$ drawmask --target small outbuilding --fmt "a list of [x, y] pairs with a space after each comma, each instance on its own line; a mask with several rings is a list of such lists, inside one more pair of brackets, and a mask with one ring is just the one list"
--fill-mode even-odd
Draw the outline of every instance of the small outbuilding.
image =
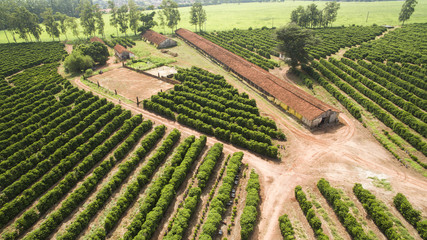
[[116, 44], [114, 48], [115, 54], [120, 60], [124, 60], [129, 59], [136, 56], [135, 55], [133, 52], [132, 52], [128, 50], [124, 47], [122, 45]]
[[147, 29], [142, 35], [142, 39], [149, 42], [154, 45], [158, 48], [160, 49], [163, 48], [167, 48], [177, 46], [177, 42], [165, 36], [150, 29]]
[[90, 40], [90, 42], [99, 42], [105, 45], [106, 45], [104, 41], [100, 38], [95, 36], [96, 37], [92, 37]]

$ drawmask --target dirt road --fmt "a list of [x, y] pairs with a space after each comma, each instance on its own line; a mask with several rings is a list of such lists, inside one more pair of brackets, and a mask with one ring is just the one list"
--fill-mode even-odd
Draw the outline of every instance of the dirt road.
[[[285, 155], [280, 162], [271, 161], [250, 152], [225, 143], [223, 148], [229, 151], [243, 151], [245, 155], [244, 162], [256, 169], [260, 176], [262, 201], [260, 221], [252, 239], [280, 239], [280, 233], [277, 221], [278, 217], [286, 212], [290, 201], [295, 201], [293, 192], [296, 185], [314, 186], [319, 179], [324, 177], [335, 186], [350, 188], [357, 182], [362, 183], [366, 188], [375, 190], [370, 177], [376, 177], [388, 180], [393, 187], [393, 192], [401, 192], [410, 196], [410, 201], [425, 213], [427, 212], [427, 204], [425, 198], [427, 182], [424, 177], [412, 170], [404, 167], [388, 153], [360, 123], [344, 114], [340, 114], [340, 125], [332, 127], [327, 127], [312, 131], [304, 128], [289, 117], [284, 118], [283, 113], [269, 103], [256, 99], [260, 109], [275, 121], [279, 128], [283, 130], [288, 139]], [[177, 128], [184, 133], [196, 135], [202, 135], [196, 131], [133, 105], [121, 102], [122, 107], [136, 113], [142, 113], [143, 117], [165, 125], [169, 128]], [[77, 78], [75, 82], [79, 88], [90, 91], [89, 87], [84, 84]], [[208, 136], [208, 143], [213, 144], [219, 140]], [[118, 105], [118, 100], [103, 96]]]

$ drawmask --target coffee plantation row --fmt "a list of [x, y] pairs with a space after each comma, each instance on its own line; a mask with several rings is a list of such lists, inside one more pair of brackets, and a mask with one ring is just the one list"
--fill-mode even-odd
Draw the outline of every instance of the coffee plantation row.
[[284, 134], [277, 130], [277, 127], [273, 120], [260, 116], [259, 111], [254, 100], [248, 98], [247, 94], [239, 94], [237, 90], [229, 84], [226, 81], [222, 76], [213, 74], [199, 68], [193, 67], [190, 69], [180, 69], [174, 77], [182, 83], [174, 86], [173, 90], [166, 92], [161, 92], [156, 95], [152, 96], [150, 100], [144, 100], [143, 104], [146, 109], [156, 112], [164, 116], [202, 132], [209, 135], [212, 135], [219, 139], [270, 157], [276, 158], [278, 153], [278, 148], [272, 145], [272, 138], [276, 139], [285, 140]]
[[[359, 212], [349, 209], [354, 207], [354, 203], [348, 198], [344, 200], [343, 192], [340, 190], [331, 186], [329, 182], [322, 178], [317, 182], [317, 188], [331, 208], [352, 239], [360, 240], [373, 239], [378, 239], [372, 231], [366, 233], [368, 227], [360, 222], [362, 219], [358, 216]], [[386, 238], [391, 240], [396, 239], [414, 239], [408, 232], [399, 219], [392, 215], [389, 209], [385, 204], [369, 191], [363, 188], [361, 184], [356, 183], [353, 188], [353, 192], [356, 197], [374, 223]], [[301, 186], [295, 187], [295, 195], [302, 212], [307, 219], [308, 223], [312, 228], [314, 234], [317, 239], [330, 239], [324, 232], [325, 228], [318, 216], [320, 207], [314, 198], [310, 194], [311, 202]], [[420, 211], [414, 210], [411, 204], [402, 193], [398, 193], [393, 199], [393, 206], [397, 209], [404, 219], [414, 226], [422, 239], [427, 239], [427, 233], [426, 229], [427, 219], [422, 219]], [[295, 231], [291, 220], [288, 215], [279, 216], [279, 226], [284, 240], [295, 239]], [[317, 205], [315, 209], [313, 205]]]
[[[208, 204], [202, 200], [203, 193], [215, 192], [218, 185], [221, 190], [220, 200], [232, 199], [231, 188], [235, 189], [234, 178], [240, 175], [243, 153], [234, 153], [226, 159], [221, 142], [207, 147], [207, 137], [188, 136], [181, 140], [181, 132], [176, 129], [168, 129], [163, 125], [154, 126], [152, 121], [143, 119], [141, 115], [136, 115], [90, 93], [79, 90], [58, 74], [58, 61], [64, 57], [63, 45], [58, 43], [19, 44], [0, 45], [2, 49], [23, 47], [37, 55], [27, 54], [1, 66], [0, 113], [0, 180], [0, 223], [2, 239], [79, 239], [83, 234], [92, 239], [104, 239], [108, 235], [114, 234], [118, 227], [128, 229], [120, 234], [125, 239], [149, 239], [160, 227], [161, 222], [168, 217], [166, 213], [181, 194], [184, 199], [183, 205], [173, 214], [168, 235], [163, 238], [184, 238], [196, 214], [196, 205], [214, 212], [214, 204]], [[228, 114], [222, 111], [223, 116], [232, 121], [231, 115], [250, 114], [252, 135], [259, 129], [266, 132], [256, 137], [268, 139], [271, 148], [271, 136], [282, 136], [273, 121], [259, 116], [255, 102], [228, 86], [223, 92], [214, 84], [208, 89], [223, 95], [213, 95], [205, 96], [227, 99]], [[217, 234], [223, 214], [217, 223], [206, 223], [211, 232], [202, 232], [213, 237]], [[4, 51], [0, 57], [3, 64], [13, 52]], [[128, 210], [136, 211], [136, 215], [130, 218], [126, 214]], [[252, 207], [259, 208], [259, 202], [251, 200]], [[233, 207], [223, 203], [222, 211]], [[128, 223], [125, 227], [121, 220], [126, 217]], [[214, 80], [226, 84], [222, 78]], [[188, 184], [188, 192], [181, 189]], [[220, 172], [216, 165], [223, 165]], [[213, 113], [217, 110], [206, 108]], [[221, 177], [224, 172], [226, 177]]]

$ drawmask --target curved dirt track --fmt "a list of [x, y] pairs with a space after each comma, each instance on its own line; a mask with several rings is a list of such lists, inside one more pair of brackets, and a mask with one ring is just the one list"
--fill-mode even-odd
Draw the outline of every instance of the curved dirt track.
[[[404, 167], [391, 156], [360, 123], [344, 114], [340, 114], [340, 123], [336, 126], [324, 127], [313, 132], [302, 127], [292, 119], [285, 119], [278, 109], [264, 101], [258, 101], [259, 97], [250, 94], [251, 98], [256, 98], [259, 108], [270, 117], [275, 120], [278, 127], [283, 130], [288, 139], [285, 151], [281, 161], [272, 161], [224, 142], [224, 151], [233, 152], [242, 150], [245, 154], [244, 161], [254, 168], [260, 176], [262, 201], [260, 219], [252, 239], [281, 239], [277, 220], [280, 215], [287, 213], [290, 201], [295, 201], [293, 192], [296, 185], [314, 186], [319, 179], [324, 177], [335, 186], [350, 188], [357, 182], [363, 183], [365, 187], [372, 190], [371, 180], [367, 177], [377, 176], [390, 182], [395, 192], [401, 192], [410, 196], [410, 201], [425, 213], [427, 212], [427, 203], [425, 199], [427, 182], [424, 177], [414, 171]], [[184, 133], [198, 136], [200, 133], [194, 130], [133, 105], [120, 102], [123, 108], [142, 114], [144, 118], [163, 124], [170, 128], [177, 128]], [[90, 91], [91, 89], [76, 78], [75, 83], [79, 88]], [[219, 140], [209, 136], [207, 141], [211, 145]], [[107, 97], [112, 102], [119, 104], [118, 100]]]

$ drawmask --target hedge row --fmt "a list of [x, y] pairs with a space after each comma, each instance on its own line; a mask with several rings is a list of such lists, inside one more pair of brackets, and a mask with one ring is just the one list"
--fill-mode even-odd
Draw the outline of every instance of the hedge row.
[[222, 185], [219, 187], [217, 195], [212, 199], [207, 217], [205, 222], [202, 227], [202, 232], [199, 238], [201, 240], [211, 239], [217, 232], [218, 227], [221, 223], [223, 215], [227, 208], [227, 203], [231, 200], [230, 194], [232, 190], [234, 182], [235, 177], [239, 174], [241, 163], [242, 165], [243, 153], [241, 152], [235, 152], [229, 161], [226, 170], [226, 175], [223, 179]]
[[279, 217], [279, 227], [284, 240], [295, 240], [295, 232], [291, 222], [286, 214]]
[[246, 188], [247, 194], [244, 208], [240, 219], [241, 231], [241, 239], [245, 240], [249, 238], [254, 229], [257, 218], [259, 213], [258, 208], [260, 200], [259, 192], [260, 192], [259, 176], [252, 169], [248, 183]]
[[182, 239], [184, 234], [188, 227], [191, 218], [200, 200], [201, 194], [206, 184], [210, 177], [215, 166], [219, 159], [222, 154], [223, 144], [215, 143], [210, 149], [203, 160], [199, 168], [196, 176], [197, 182], [197, 186], [190, 189], [187, 197], [185, 198], [183, 206], [179, 208], [176, 215], [168, 225], [168, 233], [163, 239], [175, 240]]
[[[103, 186], [95, 197], [94, 201], [89, 204], [73, 221], [66, 229], [64, 233], [56, 239], [64, 240], [76, 239], [82, 231], [86, 228], [93, 217], [106, 203], [110, 198], [111, 195], [121, 186], [123, 182], [133, 170], [140, 159], [138, 156], [136, 156], [123, 163], [118, 166], [118, 170], [107, 183]], [[135, 145], [144, 133], [151, 129], [153, 123], [149, 120], [144, 122], [134, 129], [134, 130], [124, 142], [117, 148], [113, 154], [116, 162], [120, 162]], [[153, 147], [159, 138], [163, 136], [164, 130], [162, 131], [155, 131], [151, 134], [143, 139], [142, 143]], [[148, 148], [147, 152], [152, 148]]]
[[[52, 233], [62, 222], [65, 219], [85, 200], [105, 176], [114, 166], [117, 163], [113, 156], [108, 159], [104, 159], [99, 166], [94, 169], [92, 175], [87, 178], [74, 192], [69, 195], [61, 205], [61, 207], [51, 213], [39, 227], [26, 235], [23, 239], [27, 240], [32, 239], [47, 239]], [[66, 186], [59, 191], [54, 188], [51, 192], [56, 190], [56, 198], [50, 198], [50, 202], [41, 206], [37, 205], [36, 208], [41, 212], [45, 212], [48, 206], [54, 203], [61, 198], [57, 195], [60, 191], [64, 195], [69, 191], [64, 191], [65, 189], [69, 190], [76, 185], [78, 181], [82, 179], [85, 175], [97, 162], [101, 160], [119, 143], [135, 129], [142, 121], [141, 115], [137, 115], [127, 120], [126, 120], [121, 129], [115, 132], [113, 136], [95, 149], [92, 154], [84, 159], [74, 171], [70, 172], [58, 186]], [[68, 177], [70, 173], [73, 177]]]
[[407, 199], [402, 193], [398, 193], [393, 199], [393, 203], [396, 208], [408, 222], [416, 228], [418, 232], [422, 239], [427, 239], [427, 220], [422, 220], [421, 217], [421, 212], [414, 209], [411, 204]]
[[308, 201], [306, 195], [303, 191], [301, 186], [297, 186], [295, 189], [295, 196], [307, 220], [309, 224], [313, 230], [315, 235], [317, 239], [326, 240], [330, 238], [326, 235], [325, 235], [321, 226], [322, 225], [320, 220], [316, 215], [314, 209], [312, 208], [313, 206], [312, 202]]
[[341, 195], [338, 190], [330, 186], [329, 182], [322, 178], [322, 179], [318, 181], [317, 186], [319, 190], [331, 206], [340, 221], [346, 229], [349, 234], [353, 239], [358, 240], [371, 239], [364, 231], [361, 224], [357, 220], [350, 212], [348, 207], [345, 202], [341, 199]]
[[398, 239], [403, 239], [400, 233], [399, 234], [394, 226], [393, 220], [389, 216], [383, 206], [384, 204], [380, 201], [376, 199], [376, 197], [367, 190], [363, 188], [361, 184], [356, 183], [352, 190], [358, 199], [362, 204], [364, 208], [377, 226], [383, 232], [387, 238], [391, 240]]
[[194, 141], [189, 149], [185, 152], [183, 148], [181, 152], [178, 152], [172, 160], [170, 167], [166, 168], [162, 175], [156, 182], [147, 195], [151, 197], [145, 199], [139, 210], [138, 214], [134, 218], [127, 231], [124, 236], [125, 240], [134, 238], [139, 239], [150, 238], [156, 229], [166, 210], [174, 196], [175, 192], [184, 180], [192, 164], [200, 154], [206, 143], [206, 136], [202, 136], [195, 141], [194, 138], [188, 139]]

